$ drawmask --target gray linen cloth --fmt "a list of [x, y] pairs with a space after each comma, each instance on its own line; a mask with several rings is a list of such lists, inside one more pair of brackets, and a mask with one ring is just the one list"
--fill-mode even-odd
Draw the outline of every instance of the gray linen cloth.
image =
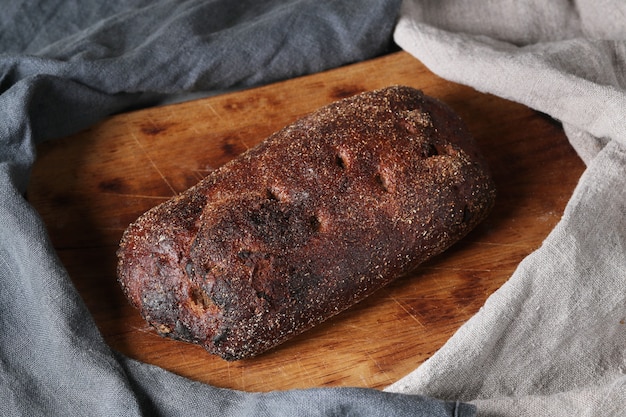
[[385, 52], [389, 46], [399, 6], [398, 0], [201, 1], [147, 0], [21, 0], [3, 2], [0, 21], [0, 416], [363, 416], [473, 416], [476, 408], [455, 401], [445, 402], [417, 395], [405, 395], [358, 388], [322, 388], [264, 393], [249, 393], [223, 389], [187, 380], [153, 366], [133, 361], [107, 347], [48, 239], [43, 222], [24, 197], [37, 143], [76, 132], [115, 112], [198, 91], [206, 93], [261, 84], [362, 60]]
[[388, 388], [390, 392], [415, 393], [470, 402], [478, 406], [478, 416], [626, 416], [626, 2], [618, 0], [589, 0], [567, 1], [518, 0], [473, 2], [459, 0], [429, 1], [405, 0], [395, 34], [396, 42], [442, 77], [521, 103], [548, 114], [561, 122], [570, 141], [587, 166], [561, 220], [539, 249], [524, 260], [508, 281], [489, 298], [478, 314], [469, 321], [435, 355], [410, 374]]

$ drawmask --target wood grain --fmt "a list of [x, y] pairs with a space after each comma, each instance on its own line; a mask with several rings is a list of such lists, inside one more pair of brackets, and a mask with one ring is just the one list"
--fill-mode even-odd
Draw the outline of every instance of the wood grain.
[[[568, 143], [558, 122], [523, 106], [440, 79], [407, 53], [401, 52], [327, 72], [244, 91], [118, 115], [76, 135], [41, 145], [27, 196], [47, 224], [52, 241], [104, 337], [113, 348], [129, 356], [216, 386], [255, 391], [323, 386], [353, 386], [383, 388], [414, 369], [436, 351], [469, 318], [476, 313], [488, 296], [506, 281], [521, 260], [538, 247], [558, 221], [584, 167]], [[127, 225], [146, 210], [193, 185], [204, 176], [296, 118], [338, 98], [394, 84], [404, 84], [419, 88], [451, 105], [467, 123], [488, 160], [499, 188], [496, 206], [490, 217], [465, 239], [440, 256], [341, 315], [257, 358], [231, 363], [212, 356], [199, 347], [161, 338], [151, 331], [124, 299], [115, 277], [117, 243]]]

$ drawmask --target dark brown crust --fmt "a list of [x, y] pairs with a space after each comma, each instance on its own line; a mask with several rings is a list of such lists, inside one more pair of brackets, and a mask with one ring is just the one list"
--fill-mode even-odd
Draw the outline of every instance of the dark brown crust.
[[495, 192], [488, 170], [460, 119], [448, 107], [410, 87], [392, 87], [351, 97], [325, 107], [279, 131], [254, 148], [209, 175], [196, 186], [146, 213], [128, 228], [120, 243], [118, 272], [121, 285], [131, 302], [160, 334], [202, 345], [209, 351], [231, 361], [254, 356], [335, 315], [459, 240], [486, 216], [494, 202]]

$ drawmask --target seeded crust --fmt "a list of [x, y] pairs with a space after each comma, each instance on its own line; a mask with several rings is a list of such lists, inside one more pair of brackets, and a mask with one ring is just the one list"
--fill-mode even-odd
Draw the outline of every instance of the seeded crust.
[[145, 213], [125, 231], [118, 252], [118, 277], [126, 296], [160, 335], [203, 345], [208, 351], [230, 361], [255, 356], [341, 312], [455, 243], [486, 217], [495, 200], [495, 188], [487, 168], [459, 117], [442, 103], [412, 88], [396, 86], [354, 96], [328, 105], [273, 134], [262, 143], [217, 170], [189, 190]]

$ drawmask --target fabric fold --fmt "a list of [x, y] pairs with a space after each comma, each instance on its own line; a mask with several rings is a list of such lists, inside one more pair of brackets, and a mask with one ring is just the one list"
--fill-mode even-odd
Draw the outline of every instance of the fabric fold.
[[623, 19], [626, 8], [620, 1], [604, 2], [601, 8], [591, 1], [561, 2], [490, 2], [471, 6], [463, 1], [429, 2], [405, 0], [395, 35], [396, 42], [440, 76], [525, 105], [545, 113], [562, 122], [569, 141], [588, 166], [566, 208], [563, 217], [538, 250], [523, 260], [513, 275], [457, 333], [436, 354], [410, 374], [387, 389], [391, 391], [458, 399], [478, 405], [478, 416], [508, 416], [623, 415], [626, 410], [625, 372], [626, 358], [626, 191], [626, 25]]

